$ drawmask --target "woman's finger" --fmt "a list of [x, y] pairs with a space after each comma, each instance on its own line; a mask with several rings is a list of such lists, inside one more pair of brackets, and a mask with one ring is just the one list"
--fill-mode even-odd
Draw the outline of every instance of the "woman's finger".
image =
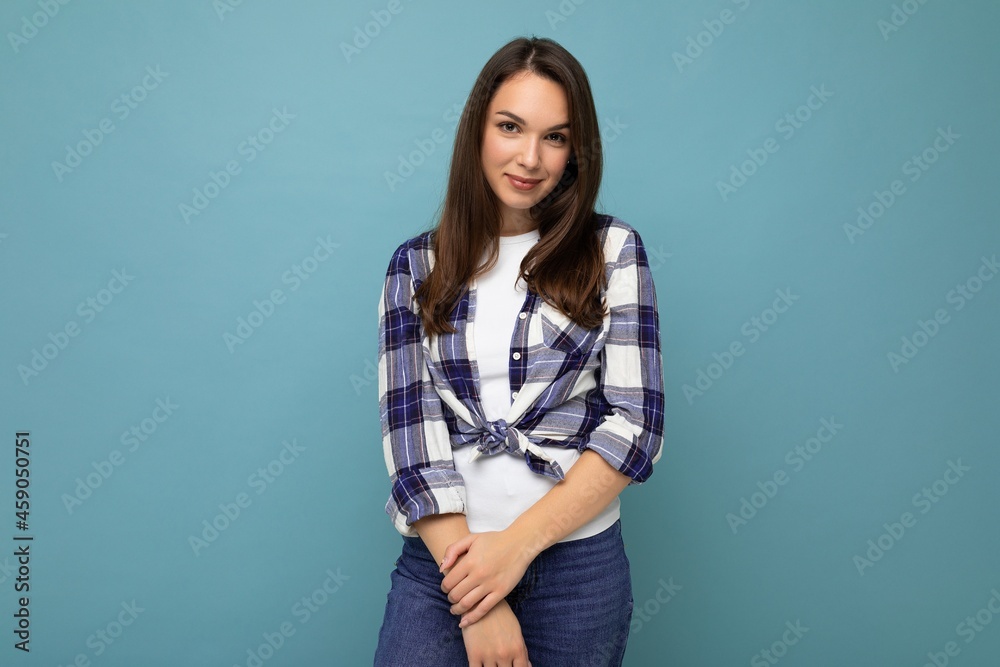
[[446, 548], [442, 562], [439, 567], [439, 571], [442, 572], [446, 569], [451, 567], [459, 556], [468, 551], [469, 547], [474, 539], [474, 534], [470, 534], [453, 543]]
[[502, 598], [494, 593], [489, 593], [481, 599], [474, 608], [463, 616], [459, 628], [465, 627], [478, 621], [490, 611]]

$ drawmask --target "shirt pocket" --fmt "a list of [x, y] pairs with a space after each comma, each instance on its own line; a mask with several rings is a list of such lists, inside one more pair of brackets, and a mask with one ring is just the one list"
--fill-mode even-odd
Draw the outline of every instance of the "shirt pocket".
[[588, 329], [577, 324], [558, 309], [541, 300], [539, 311], [542, 329], [542, 339], [545, 346], [558, 351], [570, 357], [589, 357], [597, 345], [604, 337], [604, 325]]

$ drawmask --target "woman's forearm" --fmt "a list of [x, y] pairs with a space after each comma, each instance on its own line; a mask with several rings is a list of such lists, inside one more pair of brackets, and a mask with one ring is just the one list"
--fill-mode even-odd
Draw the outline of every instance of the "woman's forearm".
[[438, 565], [442, 562], [446, 548], [451, 544], [470, 534], [466, 515], [459, 513], [448, 513], [427, 516], [413, 523], [412, 527], [416, 530]]
[[506, 530], [514, 535], [528, 553], [529, 562], [541, 552], [593, 519], [611, 503], [629, 483], [630, 478], [614, 469], [596, 451], [584, 450], [580, 458], [567, 472], [564, 479], [553, 487], [533, 505], [524, 512]]
[[631, 478], [617, 471], [595, 451], [586, 449], [566, 473], [564, 478], [554, 486], [504, 530], [473, 534], [449, 546], [448, 571], [441, 584], [453, 603], [452, 613], [464, 615], [460, 627], [476, 622], [515, 587], [535, 558], [543, 551], [597, 516], [628, 484]]

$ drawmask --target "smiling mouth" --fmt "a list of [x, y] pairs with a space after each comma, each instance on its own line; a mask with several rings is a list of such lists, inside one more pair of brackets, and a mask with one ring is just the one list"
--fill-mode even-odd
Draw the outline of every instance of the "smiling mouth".
[[530, 190], [541, 182], [543, 179], [532, 179], [522, 178], [509, 174], [505, 174], [511, 184], [516, 188], [522, 190]]

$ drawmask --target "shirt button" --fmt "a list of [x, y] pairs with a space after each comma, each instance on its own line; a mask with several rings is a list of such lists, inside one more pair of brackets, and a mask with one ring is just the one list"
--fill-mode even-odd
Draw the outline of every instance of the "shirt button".
[[526, 319], [527, 315], [525, 312], [521, 312], [519, 315], [519, 319], [523, 320]]
[[521, 358], [521, 354], [518, 352], [514, 352], [512, 356], [514, 358], [512, 359], [518, 360]]
[[515, 399], [517, 398], [518, 394], [518, 392], [514, 391], [516, 392], [512, 392], [512, 398]]

